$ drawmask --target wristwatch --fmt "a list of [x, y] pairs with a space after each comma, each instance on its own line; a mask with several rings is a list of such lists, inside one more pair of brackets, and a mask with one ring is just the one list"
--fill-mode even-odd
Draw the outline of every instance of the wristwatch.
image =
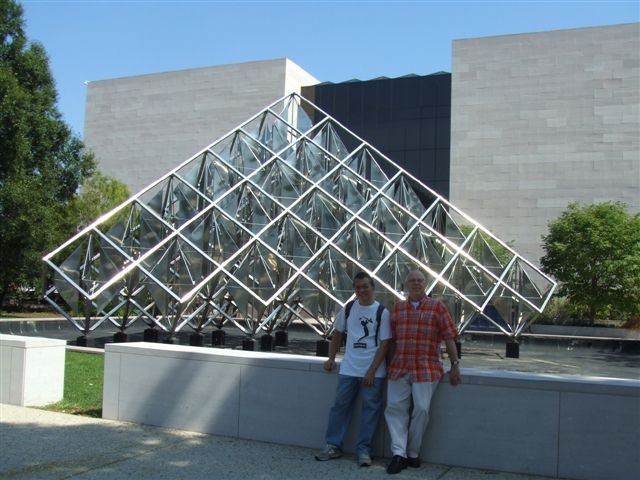
[[458, 360], [451, 362], [451, 367], [458, 366], [460, 363], [460, 361]]

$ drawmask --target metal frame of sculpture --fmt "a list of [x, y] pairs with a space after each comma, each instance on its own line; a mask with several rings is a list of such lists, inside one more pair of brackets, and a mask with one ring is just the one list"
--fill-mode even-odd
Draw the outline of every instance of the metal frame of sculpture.
[[473, 322], [481, 318], [511, 338], [517, 338], [547, 305], [556, 283], [489, 231], [304, 98], [294, 94], [283, 97], [87, 227], [43, 258], [52, 274], [45, 298], [85, 336], [107, 321], [124, 333], [136, 321], [161, 330], [169, 340], [185, 327], [198, 333], [232, 324], [249, 338], [301, 321], [323, 338], [330, 335], [335, 314], [352, 296], [352, 278], [360, 269], [371, 273], [377, 284], [377, 298], [389, 305], [401, 296], [403, 279], [410, 268], [418, 267], [428, 278], [428, 293], [445, 301], [462, 332]]

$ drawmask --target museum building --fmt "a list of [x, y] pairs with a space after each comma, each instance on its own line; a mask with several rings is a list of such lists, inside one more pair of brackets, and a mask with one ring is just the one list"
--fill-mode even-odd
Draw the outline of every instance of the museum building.
[[330, 83], [319, 80], [289, 59], [268, 60], [88, 82], [84, 135], [85, 145], [94, 152], [101, 171], [124, 182], [136, 193], [281, 97], [296, 91], [505, 241], [535, 264], [543, 253], [540, 244], [549, 221], [558, 217], [572, 201], [591, 203], [612, 200], [625, 202], [632, 212], [640, 212], [640, 23], [455, 40], [452, 49], [452, 72]]

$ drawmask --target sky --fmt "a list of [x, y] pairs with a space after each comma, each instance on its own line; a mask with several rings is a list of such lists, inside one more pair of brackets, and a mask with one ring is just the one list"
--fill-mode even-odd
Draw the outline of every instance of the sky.
[[75, 134], [83, 137], [86, 82], [170, 71], [287, 57], [321, 81], [341, 82], [353, 79], [367, 80], [383, 76], [393, 78], [410, 74], [424, 75], [440, 71], [451, 72], [452, 41], [461, 39], [640, 22], [640, 4], [639, 0], [543, 1], [377, 0], [301, 0], [232, 0], [172, 0], [18, 0], [23, 7], [27, 38], [42, 44], [47, 52], [58, 93], [58, 110]]

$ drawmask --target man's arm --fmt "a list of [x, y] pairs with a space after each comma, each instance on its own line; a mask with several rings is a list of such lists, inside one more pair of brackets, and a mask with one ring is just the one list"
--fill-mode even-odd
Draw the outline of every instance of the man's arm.
[[455, 386], [461, 383], [461, 376], [458, 356], [457, 353], [457, 347], [454, 339], [450, 338], [450, 339], [445, 340], [445, 344], [448, 356], [451, 363], [451, 368], [449, 373], [449, 377], [451, 385]]
[[330, 344], [329, 349], [329, 357], [324, 363], [324, 369], [328, 371], [332, 371], [335, 367], [335, 359], [338, 352], [342, 344], [343, 332], [336, 330], [334, 330]]
[[378, 368], [381, 364], [386, 358], [387, 353], [390, 342], [390, 339], [382, 340], [377, 350], [373, 360], [363, 379], [363, 383], [366, 385], [373, 385], [375, 378], [375, 374]]
[[396, 342], [394, 338], [389, 339], [389, 344], [387, 352], [387, 360], [389, 364], [392, 360], [395, 354], [396, 350]]

